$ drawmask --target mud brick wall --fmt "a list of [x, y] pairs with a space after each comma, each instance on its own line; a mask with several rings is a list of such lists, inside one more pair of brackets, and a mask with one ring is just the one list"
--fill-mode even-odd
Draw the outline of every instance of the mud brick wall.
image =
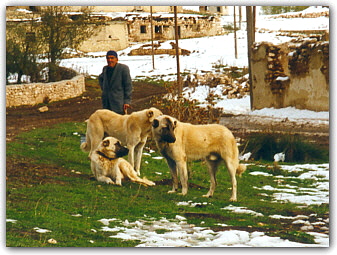
[[277, 45], [266, 42], [258, 43], [254, 45], [252, 55], [252, 73], [253, 109], [259, 109], [272, 107], [276, 108], [280, 108], [292, 106], [301, 109], [306, 109], [316, 111], [329, 111], [329, 41], [324, 42], [311, 39], [307, 39], [303, 41], [295, 41]]
[[48, 102], [62, 100], [79, 96], [85, 91], [85, 80], [83, 75], [79, 75], [69, 80], [64, 80], [56, 82], [46, 83], [36, 83], [13, 85], [6, 85], [6, 107], [10, 107], [24, 105], [34, 105], [39, 104], [44, 102]]

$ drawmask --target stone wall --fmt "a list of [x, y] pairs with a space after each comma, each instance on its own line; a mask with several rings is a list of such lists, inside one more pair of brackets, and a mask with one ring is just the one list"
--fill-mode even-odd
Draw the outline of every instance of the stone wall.
[[292, 106], [301, 109], [305, 109], [317, 111], [329, 111], [329, 41], [319, 42], [314, 39], [307, 39], [303, 41], [297, 41], [276, 45], [266, 42], [255, 44], [252, 53], [252, 75], [253, 109], [259, 109], [272, 107], [276, 108], [280, 108]]
[[24, 105], [34, 105], [46, 102], [62, 100], [79, 96], [85, 91], [85, 80], [83, 75], [79, 75], [69, 80], [64, 80], [56, 82], [44, 83], [34, 83], [26, 84], [6, 85], [6, 107], [10, 107]]

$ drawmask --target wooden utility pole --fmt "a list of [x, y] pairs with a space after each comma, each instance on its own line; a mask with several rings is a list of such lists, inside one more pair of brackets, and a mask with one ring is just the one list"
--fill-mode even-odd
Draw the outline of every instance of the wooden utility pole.
[[151, 32], [151, 41], [152, 57], [152, 61], [153, 69], [155, 69], [154, 56], [154, 48], [153, 33], [153, 13], [152, 6], [150, 6], [150, 16]]
[[178, 42], [179, 36], [178, 31], [177, 14], [177, 6], [174, 6], [174, 14], [175, 32], [175, 46], [176, 52], [177, 70], [177, 82], [178, 94], [178, 98], [180, 98], [182, 94], [182, 86], [180, 74], [180, 69], [179, 52], [179, 47]]
[[255, 19], [254, 15], [257, 13], [253, 10], [256, 9], [251, 6], [246, 6], [246, 11], [247, 31], [247, 40], [248, 60], [249, 77], [250, 91], [250, 99], [251, 109], [253, 109], [253, 80], [251, 66], [252, 46], [255, 41]]
[[242, 6], [239, 6], [239, 30], [241, 30], [242, 16]]
[[237, 31], [236, 22], [236, 6], [232, 6], [234, 7], [234, 44], [235, 52], [235, 56], [236, 60], [238, 58], [237, 45], [237, 38], [236, 29]]

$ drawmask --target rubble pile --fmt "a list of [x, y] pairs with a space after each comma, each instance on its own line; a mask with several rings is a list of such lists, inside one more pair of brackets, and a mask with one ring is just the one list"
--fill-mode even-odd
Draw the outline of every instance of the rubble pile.
[[191, 74], [187, 75], [183, 83], [184, 87], [188, 87], [194, 89], [198, 86], [202, 85], [206, 85], [212, 88], [216, 87], [221, 84], [223, 89], [222, 94], [223, 96], [227, 96], [228, 99], [237, 98], [241, 98], [246, 95], [249, 95], [250, 90], [248, 81], [249, 79], [247, 74], [239, 78], [233, 78], [226, 74], [216, 74], [209, 72], [203, 75], [195, 74]]
[[[176, 47], [174, 42], [170, 42], [171, 48], [172, 49], [168, 49], [160, 48], [161, 46], [162, 41], [158, 41], [158, 42], [154, 44], [153, 54], [156, 55], [168, 54], [169, 55], [176, 55], [176, 51], [175, 47]], [[131, 50], [128, 54], [129, 56], [140, 55], [152, 55], [152, 45], [150, 44], [145, 44], [136, 49]], [[179, 55], [185, 55], [189, 56], [191, 52], [191, 51], [185, 49], [179, 48]]]
[[312, 18], [325, 17], [329, 17], [329, 9], [327, 8], [325, 8], [320, 11], [312, 12], [292, 12], [275, 15], [270, 16], [270, 18], [276, 19], [281, 18]]

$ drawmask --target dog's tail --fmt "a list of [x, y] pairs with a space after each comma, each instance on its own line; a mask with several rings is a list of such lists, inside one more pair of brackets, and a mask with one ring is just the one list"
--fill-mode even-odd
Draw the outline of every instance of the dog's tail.
[[239, 164], [239, 165], [236, 171], [236, 174], [241, 177], [242, 173], [245, 172], [246, 168], [246, 165], [242, 164]]
[[[91, 150], [91, 146], [90, 137], [86, 135], [86, 141], [81, 143], [80, 148], [83, 152], [89, 152]], [[86, 122], [87, 124], [89, 120], [90, 119], [88, 119], [84, 121]]]
[[90, 143], [86, 142], [82, 142], [84, 143], [81, 143], [80, 148], [83, 152], [89, 152], [90, 150]]

